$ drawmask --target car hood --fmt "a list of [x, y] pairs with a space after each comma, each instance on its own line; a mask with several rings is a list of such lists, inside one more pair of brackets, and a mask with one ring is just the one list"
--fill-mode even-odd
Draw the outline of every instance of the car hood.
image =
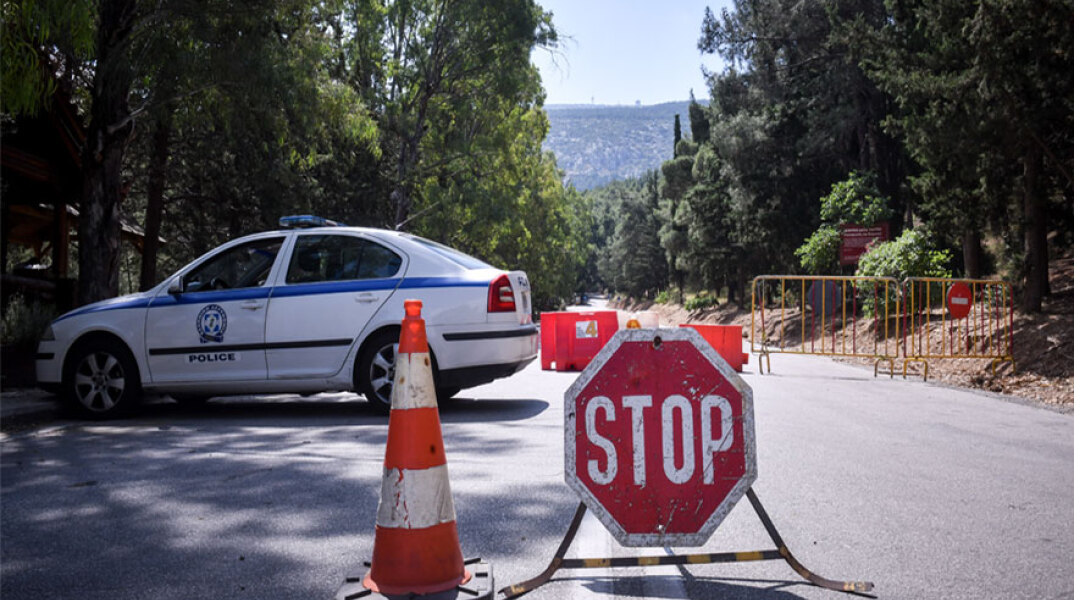
[[122, 308], [135, 308], [141, 306], [147, 306], [149, 301], [152, 297], [152, 292], [139, 292], [100, 301], [85, 305], [64, 314], [57, 318], [54, 323], [76, 316], [93, 312]]

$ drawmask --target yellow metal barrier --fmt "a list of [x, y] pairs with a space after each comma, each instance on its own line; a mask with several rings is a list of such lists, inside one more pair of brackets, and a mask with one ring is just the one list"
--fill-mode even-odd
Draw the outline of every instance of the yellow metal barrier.
[[751, 297], [750, 351], [759, 355], [759, 369], [763, 374], [766, 361], [771, 372], [771, 353], [782, 353], [869, 358], [874, 360], [874, 376], [878, 375], [880, 362], [889, 363], [889, 374], [893, 376], [895, 359], [899, 356], [901, 344], [900, 327], [902, 287], [894, 278], [865, 277], [763, 275], [753, 279]]
[[928, 360], [945, 358], [991, 359], [993, 375], [999, 362], [1010, 362], [1014, 370], [1013, 345], [1013, 298], [1010, 284], [1002, 281], [984, 280], [932, 278], [910, 278], [904, 283], [906, 300], [902, 326], [904, 354], [903, 374], [905, 378], [910, 363], [924, 364], [924, 380], [928, 379]]

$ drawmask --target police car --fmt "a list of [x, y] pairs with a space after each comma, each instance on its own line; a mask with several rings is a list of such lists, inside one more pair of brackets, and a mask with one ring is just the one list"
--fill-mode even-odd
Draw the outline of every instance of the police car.
[[514, 374], [537, 357], [537, 330], [532, 320], [530, 286], [524, 271], [502, 271], [468, 255], [421, 237], [388, 230], [341, 226], [326, 219], [305, 215], [280, 219], [281, 230], [236, 238], [194, 261], [149, 291], [90, 304], [63, 315], [51, 323], [37, 349], [36, 374], [41, 387], [61, 394], [85, 417], [104, 418], [128, 412], [145, 392], [168, 394], [181, 403], [200, 403], [213, 396], [259, 393], [309, 393], [343, 390], [361, 391], [378, 411], [389, 411], [395, 354], [406, 299], [422, 300], [438, 396], [444, 400], [464, 389]]

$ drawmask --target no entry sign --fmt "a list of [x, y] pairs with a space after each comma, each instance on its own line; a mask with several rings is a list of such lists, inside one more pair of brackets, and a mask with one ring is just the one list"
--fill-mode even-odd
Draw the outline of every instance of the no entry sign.
[[620, 330], [587, 367], [565, 395], [565, 480], [623, 546], [702, 546], [756, 479], [756, 456], [751, 389], [693, 329]]
[[956, 282], [949, 288], [946, 299], [946, 303], [950, 314], [953, 319], [961, 319], [966, 317], [969, 313], [972, 307], [973, 301], [973, 296], [969, 286], [962, 282]]

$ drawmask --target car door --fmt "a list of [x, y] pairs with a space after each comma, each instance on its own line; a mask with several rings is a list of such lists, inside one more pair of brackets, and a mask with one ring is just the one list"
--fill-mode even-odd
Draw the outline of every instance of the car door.
[[221, 250], [186, 273], [150, 302], [146, 318], [145, 341], [150, 374], [154, 382], [194, 382], [262, 380], [267, 377], [265, 353], [265, 326], [272, 270], [286, 236], [257, 239]]
[[354, 232], [297, 234], [283, 282], [274, 289], [269, 305], [266, 327], [266, 342], [269, 377], [273, 379], [314, 378], [329, 377], [340, 371], [352, 346], [367, 324], [402, 281], [407, 259], [404, 253]]

